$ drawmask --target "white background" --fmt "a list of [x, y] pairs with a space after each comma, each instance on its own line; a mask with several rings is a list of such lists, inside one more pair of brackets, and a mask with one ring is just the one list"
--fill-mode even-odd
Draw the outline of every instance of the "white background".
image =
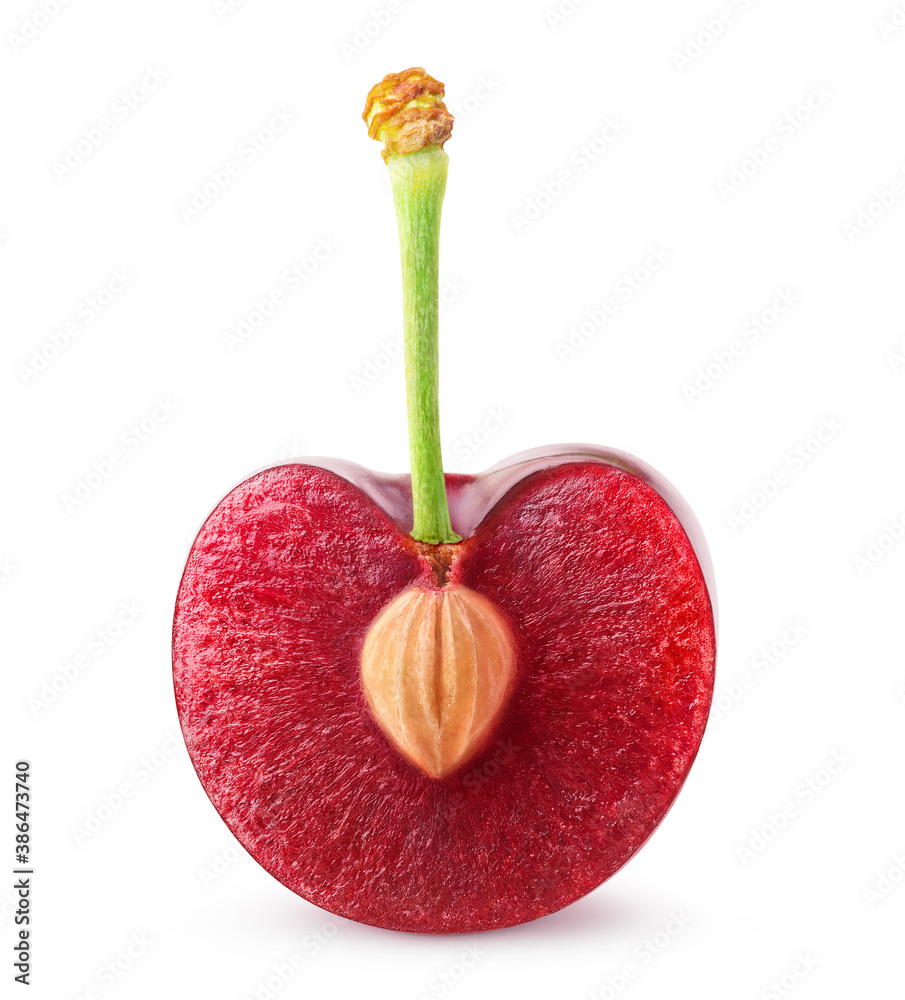
[[[905, 13], [890, 2], [587, 0], [553, 19], [553, 0], [302, 4], [291, 0], [163, 1], [71, 0], [49, 18], [35, 0], [8, 0], [0, 26], [4, 198], [0, 204], [5, 470], [0, 548], [5, 649], [3, 869], [12, 869], [13, 762], [33, 760], [35, 884], [33, 992], [36, 997], [532, 997], [892, 997], [905, 905], [902, 779], [905, 685], [901, 638], [905, 479], [902, 455], [905, 318], [903, 306]], [[257, 469], [307, 455], [337, 455], [380, 470], [405, 471], [407, 452], [401, 363], [387, 356], [401, 329], [396, 229], [385, 167], [359, 116], [369, 87], [384, 74], [418, 63], [444, 82], [456, 121], [440, 262], [453, 299], [442, 318], [443, 426], [447, 467], [476, 472], [523, 448], [582, 440], [634, 452], [673, 482], [698, 514], [713, 553], [720, 606], [717, 706], [687, 786], [655, 837], [614, 879], [565, 911], [521, 928], [466, 937], [412, 937], [336, 920], [279, 885], [238, 847], [204, 796], [179, 738], [168, 664], [171, 614], [182, 565], [197, 527], [224, 492]], [[231, 346], [226, 337], [321, 241], [336, 248], [251, 336]], [[193, 217], [180, 208], [232, 158], [242, 170]], [[1, 889], [3, 979], [12, 983], [11, 873]], [[668, 260], [628, 297], [619, 282], [660, 248]], [[292, 120], [251, 159], [243, 142], [267, 127], [277, 109]], [[621, 133], [591, 163], [580, 148], [603, 136], [609, 118]], [[602, 326], [586, 317], [611, 296], [619, 308]], [[90, 303], [121, 269], [129, 280], [112, 285], [99, 314]], [[780, 291], [795, 302], [780, 318], [768, 310]]]

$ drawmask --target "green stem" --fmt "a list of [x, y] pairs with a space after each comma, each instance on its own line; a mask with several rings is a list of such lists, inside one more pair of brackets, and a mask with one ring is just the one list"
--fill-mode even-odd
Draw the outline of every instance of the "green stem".
[[390, 153], [387, 159], [396, 208], [401, 254], [403, 296], [405, 362], [414, 521], [411, 537], [429, 544], [460, 542], [461, 537], [452, 530], [442, 464], [439, 422], [438, 266], [440, 218], [446, 184], [448, 156], [439, 146], [428, 146], [411, 154]]

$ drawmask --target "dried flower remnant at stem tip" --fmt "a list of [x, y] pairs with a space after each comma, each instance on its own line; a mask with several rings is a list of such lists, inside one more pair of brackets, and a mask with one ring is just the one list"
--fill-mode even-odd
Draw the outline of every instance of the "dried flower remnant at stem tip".
[[387, 161], [391, 153], [409, 154], [429, 146], [442, 147], [451, 134], [454, 119], [443, 102], [444, 85], [430, 76], [420, 67], [413, 67], [399, 73], [387, 74], [382, 81], [371, 88], [362, 117], [368, 126], [369, 137], [385, 142], [382, 154]]

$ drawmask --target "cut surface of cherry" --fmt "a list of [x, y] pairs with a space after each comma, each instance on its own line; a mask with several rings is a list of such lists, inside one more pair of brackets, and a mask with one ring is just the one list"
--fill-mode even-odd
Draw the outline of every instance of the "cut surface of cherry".
[[286, 465], [267, 470], [243, 482], [215, 508], [194, 542], [179, 590], [174, 627], [174, 671], [178, 713], [191, 758], [210, 800], [242, 844], [263, 867], [297, 894], [334, 913], [385, 928], [432, 933], [477, 931], [514, 925], [556, 911], [600, 885], [633, 855], [662, 820], [688, 773], [701, 740], [712, 694], [715, 649], [714, 618], [705, 577], [710, 568], [696, 525], [668, 485], [627, 455], [583, 449], [523, 456], [481, 475], [445, 477], [453, 528], [465, 539], [448, 547], [448, 585], [467, 587], [490, 601], [507, 620], [514, 642], [515, 672], [511, 693], [483, 747], [456, 771], [439, 778], [426, 774], [399, 753], [370, 712], [362, 687], [360, 653], [370, 626], [390, 601], [409, 588], [437, 589], [441, 582], [427, 546], [410, 538], [412, 504], [408, 476], [381, 477], [355, 466]]

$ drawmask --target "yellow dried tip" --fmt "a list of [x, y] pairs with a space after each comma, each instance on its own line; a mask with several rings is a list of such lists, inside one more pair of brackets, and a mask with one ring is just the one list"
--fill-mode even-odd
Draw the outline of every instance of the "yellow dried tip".
[[382, 153], [385, 162], [391, 154], [409, 154], [430, 146], [442, 147], [451, 134], [454, 118], [443, 103], [444, 85], [431, 77], [420, 67], [413, 67], [399, 73], [389, 74], [370, 90], [362, 117], [368, 126], [368, 136], [386, 143]]

